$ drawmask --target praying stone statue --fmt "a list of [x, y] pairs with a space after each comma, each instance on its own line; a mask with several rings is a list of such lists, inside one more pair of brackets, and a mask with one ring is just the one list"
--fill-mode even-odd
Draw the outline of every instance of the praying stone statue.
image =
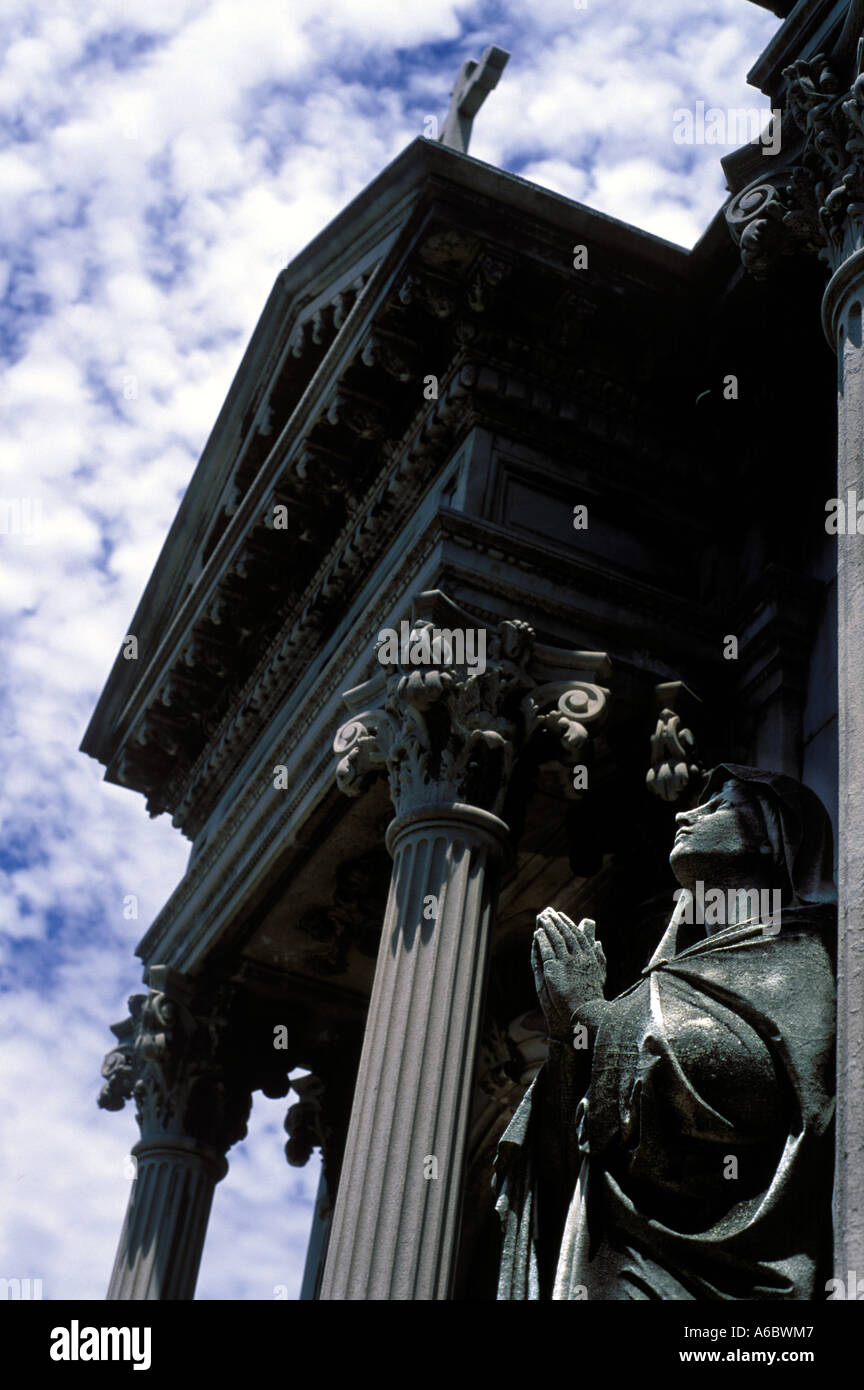
[[681, 887], [665, 933], [639, 981], [614, 1000], [604, 999], [605, 960], [589, 919], [577, 925], [551, 908], [540, 914], [532, 948], [534, 979], [549, 1033], [548, 1057], [499, 1142], [494, 1183], [504, 1235], [498, 1298], [546, 1300], [824, 1300], [830, 1275], [834, 1089], [834, 960], [836, 917], [830, 821], [816, 794], [789, 777], [727, 763], [708, 774], [699, 806], [679, 814], [670, 864]]

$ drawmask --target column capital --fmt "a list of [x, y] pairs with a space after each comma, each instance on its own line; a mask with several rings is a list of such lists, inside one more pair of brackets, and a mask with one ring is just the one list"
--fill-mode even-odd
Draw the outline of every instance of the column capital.
[[780, 117], [784, 145], [791, 145], [795, 154], [776, 156], [783, 164], [764, 179], [754, 180], [733, 197], [726, 210], [727, 221], [745, 267], [758, 277], [768, 275], [785, 255], [805, 253], [816, 255], [833, 273], [864, 244], [864, 77], [859, 68], [850, 86], [838, 76], [834, 62], [822, 53], [797, 61], [784, 69], [785, 107]]
[[606, 654], [558, 650], [537, 643], [534, 631], [525, 621], [505, 620], [491, 631], [436, 590], [415, 599], [411, 622], [401, 622], [399, 631], [383, 630], [376, 648], [378, 668], [370, 680], [343, 695], [352, 717], [338, 729], [334, 743], [338, 786], [349, 795], [359, 795], [377, 774], [386, 774], [396, 814], [399, 819], [421, 810], [467, 805], [500, 817], [516, 758], [531, 743], [546, 763], [554, 760], [564, 769], [578, 762], [593, 728], [605, 715], [608, 690], [597, 682], [609, 676]]
[[240, 1083], [226, 1064], [225, 1045], [233, 992], [222, 986], [207, 999], [195, 998], [190, 980], [158, 965], [148, 971], [149, 993], [130, 996], [128, 1018], [111, 1026], [118, 1045], [106, 1055], [101, 1071], [105, 1081], [98, 1100], [99, 1107], [117, 1111], [134, 1098], [142, 1146], [174, 1145], [181, 1148], [197, 1148], [214, 1154], [222, 1166], [226, 1149], [245, 1136], [252, 1091]]

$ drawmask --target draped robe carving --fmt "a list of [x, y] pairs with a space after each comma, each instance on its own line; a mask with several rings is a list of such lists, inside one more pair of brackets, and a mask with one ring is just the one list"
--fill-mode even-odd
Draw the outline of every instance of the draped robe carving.
[[551, 1040], [549, 1059], [532, 1084], [499, 1144], [495, 1180], [503, 1242], [499, 1299], [825, 1299], [830, 1269], [834, 1069], [833, 886], [830, 882], [830, 827], [819, 799], [792, 780], [729, 764], [709, 775], [706, 792], [729, 776], [758, 785], [758, 794], [772, 798], [775, 847], [786, 881], [781, 930], [775, 935], [758, 922], [727, 926], [697, 941], [677, 911], [639, 982], [600, 1008], [591, 1055], [580, 1055], [564, 1042]]

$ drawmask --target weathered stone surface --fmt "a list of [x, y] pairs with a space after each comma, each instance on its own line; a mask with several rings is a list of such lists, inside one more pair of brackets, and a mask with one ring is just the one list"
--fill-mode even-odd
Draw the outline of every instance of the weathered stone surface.
[[357, 795], [380, 772], [386, 773], [396, 816], [386, 836], [395, 860], [321, 1295], [323, 1299], [435, 1300], [451, 1296], [465, 1161], [470, 1129], [473, 1063], [477, 1048], [491, 928], [501, 863], [508, 851], [509, 828], [501, 818], [517, 760], [536, 740], [570, 767], [584, 751], [590, 728], [605, 715], [606, 689], [576, 677], [606, 672], [602, 653], [556, 653], [559, 666], [575, 668], [572, 678], [546, 682], [536, 676], [554, 657], [549, 649], [536, 650], [533, 631], [526, 623], [506, 621], [492, 634], [439, 593], [422, 594], [383, 673], [344, 698], [357, 712], [334, 740], [341, 789]]
[[[664, 708], [698, 736], [698, 760], [664, 715], [657, 785], [691, 793], [690, 768], [725, 754], [801, 776], [831, 794], [835, 742], [834, 641], [824, 614], [836, 539], [822, 533], [823, 501], [837, 488], [828, 466], [834, 362], [811, 332], [820, 293], [814, 276], [749, 284], [720, 217], [689, 253], [428, 139], [417, 139], [280, 274], [130, 630], [139, 635], [140, 662], [117, 661], [84, 742], [112, 779], [144, 792], [153, 813], [166, 809], [194, 843], [187, 873], [137, 948], [142, 961], [242, 989], [242, 1034], [256, 1041], [263, 1022], [289, 1025], [292, 1063], [315, 1077], [290, 1106], [289, 1147], [295, 1160], [321, 1148], [330, 1200], [336, 1192], [391, 872], [384, 839], [394, 804], [447, 816], [459, 803], [505, 823], [508, 855], [499, 871], [488, 829], [463, 852], [500, 881], [494, 929], [466, 927], [467, 960], [489, 958], [488, 1002], [477, 1018], [469, 988], [463, 1009], [477, 1042], [460, 1041], [464, 1086], [482, 1039], [507, 1037], [512, 1020], [535, 1013], [528, 953], [537, 902], [598, 922], [613, 994], [636, 982], [663, 929], [670, 882], [660, 854], [677, 804], [645, 793], [646, 739]], [[447, 592], [501, 648], [469, 685], [383, 670], [369, 683], [369, 656], [382, 629], [401, 622], [415, 593]], [[511, 1055], [510, 1069], [485, 1068], [470, 1097], [465, 1192], [487, 1194], [490, 1156], [533, 1066]], [[463, 1247], [452, 1296], [495, 1295], [497, 1223], [491, 1203], [459, 1221]], [[783, 25], [759, 69], [773, 104], [780, 104], [779, 67], [812, 57], [800, 44], [829, 14], [825, 0]], [[560, 663], [570, 649], [613, 653], [616, 695], [602, 729], [570, 701], [579, 686], [606, 686], [597, 664]], [[449, 986], [440, 983], [418, 920], [412, 946], [417, 983], [440, 1000]], [[697, 724], [672, 701], [656, 707], [655, 687], [686, 684], [702, 701]], [[826, 38], [825, 50], [844, 91], [854, 82], [854, 35], [841, 54]], [[362, 796], [342, 797], [334, 782], [331, 745], [348, 718], [340, 752], [347, 789], [366, 787]], [[750, 149], [734, 188], [775, 168]], [[526, 623], [535, 632], [531, 661], [504, 650]], [[782, 158], [795, 162], [807, 133], [790, 120]], [[430, 1205], [431, 1231], [447, 1246], [450, 1215]], [[419, 1267], [399, 1270], [400, 1288], [431, 1287]], [[461, 1108], [440, 1133], [458, 1151]], [[741, 657], [724, 654], [725, 633], [736, 635]], [[454, 846], [471, 827], [453, 819]], [[127, 1057], [114, 1059], [116, 1095]], [[420, 849], [410, 862], [426, 883]], [[408, 1097], [409, 1072], [392, 1084]], [[342, 691], [360, 692], [346, 713]]]
[[[738, 191], [727, 209], [727, 219], [747, 270], [764, 277], [789, 255], [814, 254], [832, 273], [822, 301], [822, 322], [827, 339], [837, 354], [838, 448], [836, 495], [843, 500], [864, 490], [860, 451], [864, 428], [864, 353], [861, 328], [864, 309], [864, 75], [860, 74], [861, 44], [853, 32], [854, 5], [832, 51], [797, 59], [784, 69], [784, 120], [800, 133], [776, 175]], [[838, 876], [840, 888], [838, 958], [838, 1133], [835, 1209], [836, 1270], [840, 1279], [864, 1263], [864, 1184], [856, 1157], [864, 1147], [864, 1013], [860, 1003], [864, 989], [864, 854], [858, 827], [864, 781], [864, 700], [860, 654], [864, 640], [864, 562], [856, 518], [836, 535], [839, 767]]]
[[[637, 986], [616, 999], [605, 1000], [606, 962], [590, 919], [576, 925], [551, 907], [540, 914], [531, 952], [537, 992], [550, 1035], [550, 1054], [499, 1144], [496, 1184], [504, 1237], [499, 1297], [506, 1299], [729, 1300], [824, 1298], [831, 1267], [830, 1215], [833, 1153], [835, 991], [831, 959], [835, 921], [830, 822], [816, 796], [793, 780], [730, 763], [708, 775], [699, 806], [675, 816], [679, 828], [669, 860], [682, 887], [665, 933]], [[693, 910], [706, 903], [724, 902], [723, 912]]]
[[444, 145], [464, 153], [468, 150], [474, 118], [488, 95], [497, 85], [510, 56], [505, 50], [491, 45], [484, 52], [479, 62], [469, 59], [462, 65], [452, 92], [450, 106], [439, 140]]
[[[243, 1075], [227, 1037], [233, 993], [223, 988], [205, 1001], [195, 998], [190, 983], [166, 969], [150, 968], [151, 992], [129, 998], [130, 1017], [113, 1028], [119, 1045], [108, 1054], [103, 1065], [104, 1085], [98, 1101], [101, 1107], [115, 1111], [134, 1098], [141, 1138], [132, 1150], [137, 1168], [108, 1294], [109, 1299], [191, 1299], [194, 1291], [215, 1184], [227, 1173], [226, 1150], [245, 1136], [253, 1086], [267, 1082], [267, 1076]], [[271, 1095], [286, 1092], [287, 1081], [269, 1086]], [[278, 1064], [265, 1058], [265, 1073], [279, 1072]]]

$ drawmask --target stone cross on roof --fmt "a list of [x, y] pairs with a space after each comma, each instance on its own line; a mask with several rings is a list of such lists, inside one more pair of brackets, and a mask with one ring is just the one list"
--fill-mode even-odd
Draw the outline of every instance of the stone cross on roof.
[[467, 60], [462, 66], [451, 94], [450, 107], [438, 142], [462, 152], [467, 152], [474, 119], [489, 92], [495, 88], [510, 56], [508, 52], [495, 46], [491, 46], [484, 51], [479, 64], [473, 60]]

